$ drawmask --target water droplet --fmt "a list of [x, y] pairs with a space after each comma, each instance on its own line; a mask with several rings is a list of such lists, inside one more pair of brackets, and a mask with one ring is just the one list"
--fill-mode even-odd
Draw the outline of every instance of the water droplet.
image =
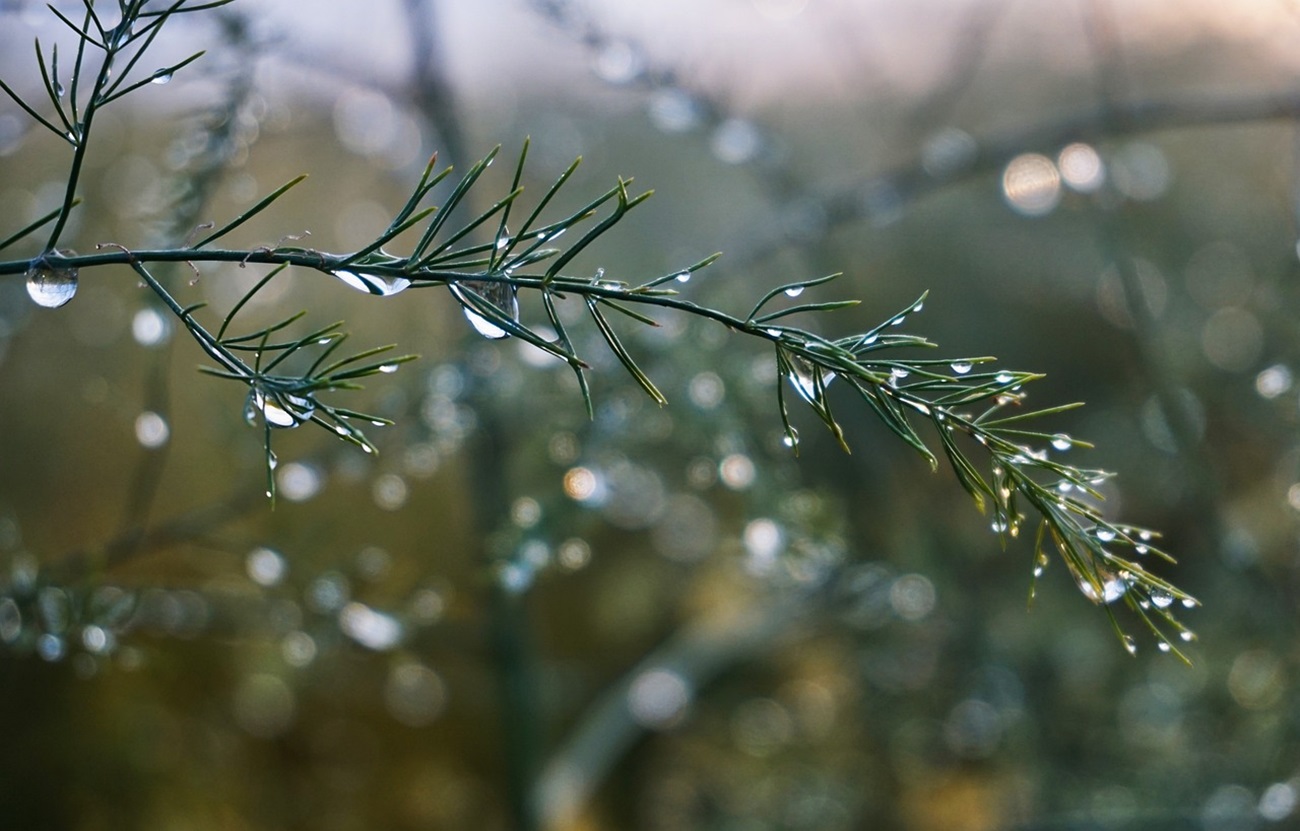
[[787, 447], [794, 447], [797, 443], [797, 433], [794, 432], [794, 427], [790, 428], [791, 432], [785, 434], [782, 439], [783, 445]]
[[1179, 633], [1179, 638], [1185, 642], [1190, 642], [1196, 639], [1196, 635], [1193, 631], [1189, 630], [1184, 630]]
[[1199, 601], [1193, 598], [1188, 597], [1183, 599], [1182, 602], [1183, 607], [1190, 609], [1199, 606]]
[[997, 533], [1003, 533], [1007, 531], [1009, 526], [1005, 519], [998, 517], [991, 524], [991, 529]]
[[995, 377], [996, 381], [1001, 384], [1007, 384], [1013, 381], [1014, 377], [1011, 373], [1003, 371], [998, 373]]
[[792, 298], [800, 296], [804, 290], [804, 286], [795, 286], [785, 290], [785, 295]]
[[410, 280], [404, 277], [385, 278], [377, 275], [343, 270], [338, 270], [330, 273], [346, 285], [358, 291], [377, 296], [391, 296], [401, 292], [410, 286]]
[[835, 378], [835, 373], [817, 366], [801, 356], [791, 354], [790, 361], [792, 372], [788, 375], [789, 380], [801, 397], [810, 402], [816, 402], [818, 398], [819, 382], [821, 391], [825, 390]]
[[910, 313], [918, 313], [922, 311], [924, 306], [924, 301], [919, 301], [910, 309]]
[[502, 282], [467, 282], [464, 287], [457, 285], [450, 285], [451, 291], [461, 304], [464, 315], [476, 332], [485, 338], [494, 339], [501, 339], [509, 336], [509, 332], [497, 323], [477, 311], [471, 303], [466, 290], [471, 290], [510, 319], [517, 321], [519, 314], [517, 297], [513, 285]]
[[55, 93], [58, 98], [64, 98], [66, 90], [64, 86], [60, 80], [55, 79], [54, 84]]
[[951, 369], [955, 374], [962, 375], [969, 373], [973, 367], [972, 363], [964, 361], [960, 361], [951, 363]]
[[495, 241], [495, 247], [497, 251], [505, 250], [510, 242], [510, 237], [508, 231], [504, 231]]
[[269, 395], [255, 387], [250, 393], [249, 400], [245, 407], [245, 418], [250, 424], [255, 423], [256, 413], [260, 411], [268, 424], [278, 428], [294, 428], [313, 417], [315, 406], [314, 402], [309, 398], [288, 393], [280, 393]]
[[1044, 568], [1041, 566], [1035, 566], [1033, 570], [1033, 576], [1036, 578], [1041, 577], [1044, 572]]
[[1146, 530], [1141, 530], [1138, 535], [1140, 539], [1144, 541], [1148, 541], [1152, 539], [1153, 535], [1152, 531]]
[[897, 326], [902, 324], [905, 320], [905, 315], [901, 315], [894, 318], [889, 321], [889, 325], [893, 326]]
[[1116, 538], [1116, 533], [1114, 530], [1104, 527], [1097, 527], [1094, 532], [1097, 539], [1103, 542], [1110, 542]]
[[1157, 645], [1158, 649], [1162, 652], [1166, 653], [1170, 652], [1172, 648], [1170, 644], [1164, 641], [1159, 641]]
[[1173, 604], [1174, 598], [1172, 594], [1162, 590], [1154, 590], [1150, 592], [1150, 599], [1152, 604], [1161, 609], [1167, 608]]
[[1051, 444], [1053, 448], [1059, 451], [1064, 451], [1069, 449], [1073, 443], [1071, 437], [1062, 433], [1058, 433], [1053, 436], [1051, 440]]
[[[390, 374], [397, 372], [400, 364], [394, 363], [380, 365], [379, 370], [381, 373]], [[382, 425], [382, 421], [378, 423]]]
[[1149, 546], [1139, 544], [1135, 546], [1135, 553], [1141, 555], [1146, 555], [1149, 551]]
[[1135, 639], [1130, 635], [1123, 635], [1123, 642], [1125, 650], [1131, 655], [1136, 655], [1137, 651], [1137, 645]]
[[910, 371], [896, 367], [891, 370], [891, 377], [895, 379], [902, 379], [907, 377], [910, 375]]
[[688, 271], [684, 271], [678, 274], [677, 274], [675, 278], [677, 282], [682, 283], [686, 283], [690, 281], [692, 274]]
[[172, 80], [174, 73], [169, 70], [158, 70], [151, 78], [151, 83], [157, 85], [166, 85]]
[[1063, 480], [1057, 484], [1057, 491], [1063, 494], [1071, 492], [1074, 486], [1070, 481]]
[[58, 308], [69, 302], [76, 294], [78, 283], [78, 272], [76, 268], [59, 269], [40, 264], [32, 267], [26, 273], [26, 285], [29, 296], [37, 304], [46, 308]]

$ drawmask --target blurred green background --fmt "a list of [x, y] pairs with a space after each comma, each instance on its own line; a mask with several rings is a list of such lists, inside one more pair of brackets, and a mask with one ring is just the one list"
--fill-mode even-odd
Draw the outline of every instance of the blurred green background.
[[[1300, 448], [1292, 366], [1299, 357], [1295, 58], [1300, 12], [1286, 2], [934, 2], [922, 4], [732, 0], [710, 4], [409, 3], [371, 9], [244, 2], [175, 27], [171, 49], [210, 54], [168, 86], [148, 89], [97, 121], [73, 246], [178, 244], [201, 221], [223, 221], [301, 171], [312, 178], [238, 234], [241, 245], [355, 250], [384, 228], [435, 149], [461, 170], [500, 142], [506, 160], [531, 136], [528, 188], [537, 193], [582, 154], [565, 207], [579, 205], [625, 175], [657, 195], [571, 266], [631, 281], [673, 272], [721, 248], [727, 256], [680, 289], [689, 299], [743, 313], [770, 286], [837, 270], [846, 276], [817, 294], [865, 301], [818, 323], [827, 336], [864, 331], [931, 291], [907, 329], [940, 342], [944, 356], [995, 355], [1007, 366], [1046, 373], [1028, 392], [1037, 407], [1086, 400], [1052, 427], [1097, 443], [1071, 462], [1115, 470], [1106, 515], [1162, 530], [1180, 565], [1160, 572], [1204, 601], [1182, 618], [1200, 635], [1182, 666], [1118, 610], [1140, 645], [1133, 658], [1058, 562], [1047, 567], [1030, 610], [1032, 540], [999, 541], [946, 468], [936, 473], [849, 398], [833, 398], [854, 452], [847, 456], [805, 411], [798, 459], [782, 446], [771, 353], [709, 324], [678, 317], [626, 337], [671, 404], [655, 407], [585, 328], [577, 344], [594, 366], [595, 419], [587, 419], [569, 369], [516, 342], [477, 339], [443, 290], [368, 299], [316, 273], [285, 273], [249, 312], [263, 324], [303, 307], [318, 324], [345, 317], [358, 346], [395, 342], [423, 359], [375, 381], [351, 403], [398, 422], [375, 432], [377, 458], [307, 428], [277, 434], [279, 503], [264, 501], [260, 433], [244, 424], [240, 391], [194, 372], [204, 357], [124, 268], [83, 273], [76, 299], [54, 312], [30, 304], [21, 279], [0, 278], [0, 826], [60, 829], [636, 828], [641, 829], [1261, 829], [1294, 823], [1300, 790], [1296, 615]], [[8, 101], [0, 102], [0, 235], [51, 209], [60, 199], [68, 155]], [[3, 79], [24, 92], [39, 84], [27, 43], [66, 39], [48, 10], [0, 4]], [[170, 273], [169, 287], [220, 315], [265, 271], [207, 264]], [[493, 167], [477, 208], [508, 189], [511, 164]]]

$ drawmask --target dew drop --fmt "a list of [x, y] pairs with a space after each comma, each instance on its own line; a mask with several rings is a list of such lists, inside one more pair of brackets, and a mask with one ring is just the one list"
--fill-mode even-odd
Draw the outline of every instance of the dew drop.
[[799, 355], [790, 355], [790, 363], [793, 371], [788, 375], [789, 380], [801, 397], [810, 402], [817, 402], [819, 387], [823, 392], [835, 378], [835, 373], [815, 366], [811, 362]]
[[1095, 531], [1095, 535], [1097, 539], [1103, 542], [1108, 542], [1113, 541], [1116, 537], [1116, 532], [1111, 529], [1103, 527], [1098, 527]]
[[[1000, 517], [991, 522], [991, 530], [997, 533], [1005, 533], [1008, 529], [1008, 523]], [[1041, 571], [1040, 567], [1037, 571]]]
[[972, 363], [964, 361], [960, 361], [951, 363], [951, 369], [955, 374], [962, 375], [969, 373], [973, 367]]
[[343, 270], [329, 272], [346, 285], [356, 290], [376, 296], [391, 296], [401, 292], [410, 286], [410, 280], [404, 277], [398, 277], [387, 279], [376, 275]]
[[57, 98], [63, 98], [65, 94], [65, 88], [61, 81], [56, 79], [54, 83], [54, 87]]
[[1190, 609], [1199, 606], [1199, 601], [1193, 598], [1188, 597], [1183, 599], [1182, 602], [1183, 607]]
[[1152, 604], [1161, 609], [1167, 608], [1173, 604], [1174, 598], [1172, 594], [1161, 590], [1155, 590], [1150, 593], [1150, 599]]
[[293, 428], [310, 419], [314, 413], [315, 403], [309, 398], [286, 393], [284, 394], [268, 396], [260, 389], [254, 389], [250, 394], [250, 399], [245, 408], [245, 419], [254, 424], [256, 412], [260, 411], [268, 424], [273, 427], [282, 428]]
[[78, 271], [74, 268], [61, 269], [37, 264], [26, 272], [26, 286], [29, 296], [36, 304], [46, 308], [58, 308], [69, 302], [76, 294], [78, 283]]
[[1001, 384], [1008, 384], [1014, 380], [1014, 377], [1011, 373], [1003, 371], [1005, 372], [999, 372], [995, 377], [996, 381]]
[[889, 325], [893, 326], [897, 326], [902, 324], [905, 320], [905, 315], [901, 315], [895, 318], [894, 318], [889, 321]]
[[172, 80], [174, 73], [169, 70], [158, 70], [151, 78], [151, 83], [157, 85], [166, 85]]
[[793, 298], [800, 296], [804, 290], [804, 286], [794, 286], [785, 290], [784, 292], [786, 296]]
[[1137, 651], [1137, 645], [1135, 639], [1130, 635], [1125, 634], [1123, 638], [1124, 647], [1130, 655], [1136, 655]]
[[1196, 639], [1196, 634], [1190, 630], [1184, 630], [1179, 633], [1179, 638], [1185, 642], [1190, 642]]
[[475, 282], [464, 286], [454, 285], [450, 286], [452, 293], [460, 303], [465, 317], [477, 333], [486, 338], [497, 339], [508, 337], [510, 333], [504, 328], [480, 313], [473, 306], [466, 291], [471, 290], [481, 297], [481, 302], [485, 301], [516, 322], [519, 316], [518, 303], [513, 285], [501, 282]]
[[1158, 648], [1161, 652], [1166, 653], [1170, 652], [1172, 648], [1170, 644], [1164, 641], [1160, 641], [1157, 645]]
[[1064, 451], [1069, 449], [1073, 443], [1071, 437], [1062, 433], [1058, 433], [1053, 436], [1051, 440], [1051, 444], [1053, 448], [1059, 451]]
[[398, 371], [400, 365], [396, 363], [387, 363], [389, 364], [384, 364], [379, 367], [379, 372], [387, 374], [392, 374]]
[[688, 271], [684, 271], [678, 274], [677, 274], [675, 278], [677, 282], [682, 283], [686, 283], [690, 281], [692, 274]]

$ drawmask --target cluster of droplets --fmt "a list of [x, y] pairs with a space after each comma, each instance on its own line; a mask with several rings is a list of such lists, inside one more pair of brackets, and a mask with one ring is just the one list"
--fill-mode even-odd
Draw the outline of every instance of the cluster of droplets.
[[0, 646], [18, 653], [34, 654], [47, 661], [54, 662], [74, 658], [83, 674], [93, 673], [102, 661], [112, 657], [118, 650], [121, 637], [138, 623], [138, 598], [136, 593], [111, 585], [102, 585], [87, 589], [71, 589], [53, 584], [42, 574], [35, 558], [25, 552], [11, 556], [6, 574], [0, 575]]

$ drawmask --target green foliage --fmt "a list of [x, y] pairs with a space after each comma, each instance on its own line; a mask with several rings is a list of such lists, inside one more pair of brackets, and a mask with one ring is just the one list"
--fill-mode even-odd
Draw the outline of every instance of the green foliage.
[[[835, 275], [792, 282], [765, 293], [744, 316], [695, 303], [676, 289], [717, 257], [637, 284], [569, 270], [578, 255], [613, 229], [651, 193], [633, 194], [623, 179], [576, 210], [553, 217], [548, 212], [580, 163], [570, 165], [531, 207], [525, 208], [522, 180], [529, 144], [520, 151], [510, 187], [481, 211], [468, 209], [498, 151], [470, 167], [439, 206], [427, 203], [451, 171], [431, 160], [382, 235], [355, 251], [337, 254], [289, 244], [253, 249], [216, 247], [235, 230], [270, 208], [305, 177], [298, 176], [191, 245], [149, 250], [115, 243], [83, 256], [58, 247], [78, 201], [79, 175], [99, 109], [171, 76], [202, 56], [201, 52], [147, 74], [135, 70], [169, 20], [226, 4], [178, 1], [157, 12], [143, 0], [121, 3], [119, 24], [106, 28], [90, 0], [79, 24], [54, 10], [79, 40], [66, 91], [55, 51], [35, 50], [48, 106], [31, 104], [1, 81], [0, 87], [31, 117], [73, 149], [63, 206], [7, 238], [0, 247], [9, 247], [52, 225], [41, 251], [32, 259], [0, 262], [0, 274], [27, 274], [33, 297], [47, 306], [69, 301], [82, 271], [115, 265], [131, 267], [214, 362], [205, 373], [244, 386], [245, 418], [262, 424], [268, 497], [275, 492], [274, 432], [311, 422], [372, 453], [376, 449], [356, 422], [384, 425], [387, 420], [337, 405], [320, 397], [357, 389], [357, 380], [395, 371], [414, 355], [388, 356], [393, 346], [370, 347], [342, 358], [336, 354], [347, 338], [341, 323], [309, 324], [306, 311], [237, 335], [236, 317], [253, 296], [291, 267], [323, 273], [369, 295], [387, 299], [408, 290], [447, 287], [473, 327], [486, 338], [516, 337], [565, 362], [576, 375], [586, 410], [595, 411], [586, 361], [558, 309], [573, 297], [580, 301], [604, 344], [635, 382], [659, 405], [668, 401], [633, 354], [620, 330], [626, 322], [657, 327], [656, 313], [669, 312], [710, 320], [773, 349], [779, 382], [775, 391], [787, 444], [797, 452], [800, 438], [789, 417], [790, 389], [848, 451], [850, 445], [828, 394], [833, 381], [849, 389], [889, 430], [936, 468], [941, 456], [1001, 537], [1016, 538], [1027, 523], [1035, 525], [1035, 577], [1052, 550], [1061, 557], [1084, 596], [1103, 607], [1129, 651], [1136, 649], [1113, 615], [1112, 604], [1121, 599], [1153, 633], [1161, 649], [1183, 657], [1177, 643], [1194, 637], [1174, 616], [1175, 609], [1198, 601], [1145, 568], [1134, 555], [1173, 559], [1152, 543], [1153, 532], [1103, 518], [1097, 486], [1111, 474], [1070, 464], [1053, 455], [1087, 443], [1037, 425], [1072, 405], [1022, 411], [1026, 386], [1040, 375], [992, 367], [992, 357], [917, 358], [913, 352], [935, 347], [927, 338], [895, 332], [923, 307], [924, 297], [865, 332], [830, 339], [795, 323], [854, 306], [856, 299], [786, 303], [833, 280]], [[184, 306], [152, 270], [164, 263], [269, 265], [273, 268], [222, 316], [214, 334], [200, 321], [203, 304]], [[548, 327], [519, 318], [518, 291], [539, 294]], [[513, 232], [508, 222], [518, 214], [526, 216]], [[95, 71], [90, 52], [101, 54]]]

